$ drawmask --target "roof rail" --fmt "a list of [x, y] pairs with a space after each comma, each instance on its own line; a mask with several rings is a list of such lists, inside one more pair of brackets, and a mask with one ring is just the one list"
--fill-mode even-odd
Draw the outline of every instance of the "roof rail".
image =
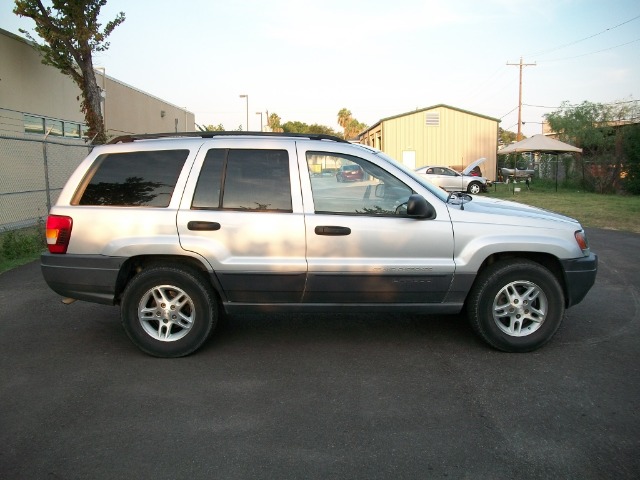
[[148, 134], [132, 134], [115, 137], [108, 142], [108, 144], [127, 143], [134, 142], [140, 140], [145, 140], [167, 138], [181, 138], [185, 137], [202, 138], [211, 138], [219, 136], [241, 136], [264, 137], [287, 137], [302, 138], [314, 140], [325, 140], [343, 143], [349, 143], [348, 141], [337, 136], [325, 134], [301, 133], [260, 132], [232, 131], [203, 131], [201, 132], [175, 132]]

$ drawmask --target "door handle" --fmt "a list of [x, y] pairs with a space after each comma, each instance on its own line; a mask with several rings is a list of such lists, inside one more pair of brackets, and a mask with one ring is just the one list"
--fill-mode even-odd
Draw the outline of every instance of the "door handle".
[[189, 221], [187, 225], [187, 229], [194, 231], [214, 231], [218, 230], [222, 227], [218, 222], [198, 221]]
[[317, 235], [336, 236], [343, 236], [351, 234], [351, 229], [347, 227], [335, 226], [315, 226], [315, 232]]

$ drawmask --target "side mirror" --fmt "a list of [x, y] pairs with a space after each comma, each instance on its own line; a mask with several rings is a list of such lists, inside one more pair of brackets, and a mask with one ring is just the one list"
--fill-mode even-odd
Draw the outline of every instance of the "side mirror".
[[414, 194], [409, 197], [407, 204], [407, 215], [411, 217], [425, 219], [436, 219], [436, 213], [435, 209], [432, 205], [427, 202], [425, 198], [418, 194]]
[[383, 183], [379, 183], [381, 184], [377, 184], [375, 190], [375, 196], [378, 198], [384, 198], [385, 194], [385, 184]]

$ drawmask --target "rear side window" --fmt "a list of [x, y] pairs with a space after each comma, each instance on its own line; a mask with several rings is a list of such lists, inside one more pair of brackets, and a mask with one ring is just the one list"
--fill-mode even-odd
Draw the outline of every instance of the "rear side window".
[[78, 194], [79, 200], [73, 203], [81, 205], [168, 207], [178, 178], [190, 150], [165, 150], [163, 151], [145, 151], [109, 154], [103, 155], [98, 158], [84, 183], [85, 189]]
[[211, 149], [207, 153], [196, 188], [192, 205], [193, 209], [223, 209], [253, 211], [275, 211], [292, 212], [291, 189], [289, 171], [289, 157], [286, 150], [221, 149]]

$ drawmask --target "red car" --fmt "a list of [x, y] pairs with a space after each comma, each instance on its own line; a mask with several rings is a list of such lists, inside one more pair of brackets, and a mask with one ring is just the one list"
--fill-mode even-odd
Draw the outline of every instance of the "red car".
[[336, 175], [336, 179], [338, 182], [355, 181], [362, 181], [364, 178], [364, 172], [360, 166], [356, 164], [350, 164], [341, 166]]

